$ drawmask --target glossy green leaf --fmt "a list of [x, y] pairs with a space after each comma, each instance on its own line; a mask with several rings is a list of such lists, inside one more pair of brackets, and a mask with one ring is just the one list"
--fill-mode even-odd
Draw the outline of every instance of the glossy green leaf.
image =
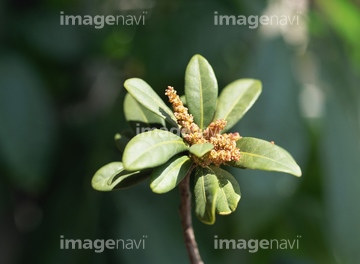
[[219, 187], [216, 203], [216, 212], [221, 215], [226, 215], [231, 213], [236, 210], [236, 208], [241, 197], [240, 187], [236, 179], [227, 171], [215, 166], [211, 166], [211, 170], [214, 172], [217, 177], [218, 181], [218, 189]]
[[147, 168], [152, 168], [163, 164], [167, 161], [173, 156], [178, 153], [188, 150], [188, 146], [184, 143], [182, 138], [170, 132], [157, 129], [139, 134], [130, 140], [126, 147], [124, 151], [123, 160], [124, 167], [128, 170], [131, 171], [141, 170]]
[[124, 86], [128, 92], [132, 95], [135, 100], [143, 106], [152, 112], [168, 121], [171, 125], [177, 126], [176, 119], [173, 113], [170, 109], [164, 102], [149, 85], [144, 80], [137, 78], [132, 78], [125, 81]]
[[124, 112], [126, 120], [136, 129], [138, 129], [142, 127], [151, 127], [152, 125], [159, 124], [163, 126], [165, 126], [165, 119], [154, 113], [146, 108], [136, 101], [132, 95], [128, 93], [127, 93], [124, 100]]
[[197, 216], [203, 223], [208, 224], [213, 224], [215, 221], [215, 211], [217, 198], [219, 187], [217, 178], [213, 171], [209, 168], [197, 167], [195, 175], [195, 185], [194, 189], [195, 201], [195, 212]]
[[270, 142], [264, 140], [248, 137], [244, 137], [237, 141], [237, 146], [240, 150], [241, 156], [238, 161], [229, 163], [229, 165], [236, 167], [243, 168], [255, 169], [271, 171], [276, 171], [288, 173], [297, 176], [301, 176], [301, 169], [290, 154], [282, 148]]
[[257, 80], [251, 79], [241, 79], [233, 82], [226, 86], [222, 91], [219, 97], [216, 112], [214, 118], [216, 120], [221, 118], [227, 120], [227, 125], [224, 131], [227, 131], [237, 123], [251, 107], [260, 95], [262, 88], [261, 82]]
[[130, 172], [125, 170], [123, 164], [120, 162], [112, 162], [100, 168], [94, 175], [91, 182], [92, 186], [95, 190], [102, 191], [111, 191], [115, 189], [120, 189], [130, 187], [142, 181], [150, 176], [150, 173], [146, 171], [142, 172], [140, 171]]
[[193, 154], [198, 157], [202, 157], [203, 156], [214, 148], [214, 145], [210, 143], [204, 143], [202, 144], [195, 144], [190, 147], [189, 152]]
[[183, 156], [179, 157], [174, 157], [164, 164], [154, 170], [151, 175], [150, 182], [150, 186], [153, 192], [158, 193], [165, 193], [173, 189], [179, 184], [189, 171], [191, 167], [192, 163], [188, 156]]
[[195, 121], [201, 129], [205, 128], [209, 125], [213, 118], [215, 111], [216, 107], [216, 103], [218, 92], [218, 86], [216, 78], [212, 68], [208, 61], [200, 55], [194, 55], [190, 61], [186, 69], [185, 78], [185, 92], [187, 107], [189, 108], [189, 112], [193, 115]]

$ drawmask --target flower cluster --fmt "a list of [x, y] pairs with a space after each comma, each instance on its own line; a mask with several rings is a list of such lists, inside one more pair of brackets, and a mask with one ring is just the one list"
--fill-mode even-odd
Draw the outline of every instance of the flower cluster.
[[240, 159], [240, 150], [236, 146], [236, 141], [242, 137], [237, 133], [229, 133], [219, 134], [226, 127], [227, 121], [223, 119], [220, 119], [210, 123], [210, 124], [205, 130], [201, 130], [198, 125], [194, 123], [194, 120], [192, 115], [188, 113], [188, 109], [183, 104], [173, 87], [168, 86], [165, 93], [168, 97], [169, 101], [172, 105], [175, 117], [176, 117], [178, 125], [180, 126], [183, 137], [190, 146], [195, 144], [210, 143], [215, 147], [201, 158], [192, 155], [192, 158], [196, 164], [205, 167], [211, 164], [218, 166], [230, 161], [236, 161]]

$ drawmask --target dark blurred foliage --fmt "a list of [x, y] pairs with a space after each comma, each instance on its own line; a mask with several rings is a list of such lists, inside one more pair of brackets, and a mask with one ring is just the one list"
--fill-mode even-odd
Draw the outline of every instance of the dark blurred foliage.
[[[242, 170], [233, 171], [240, 183], [242, 198], [235, 213], [225, 217], [219, 216], [214, 226], [207, 226], [194, 219], [194, 228], [204, 263], [360, 263], [360, 211], [358, 203], [360, 196], [360, 92], [359, 88], [360, 56], [360, 4], [349, 0], [281, 1], [179, 1], [152, 0], [58, 1], [7, 1], [0, 2], [0, 254], [2, 263], [187, 263], [187, 256], [183, 242], [178, 214], [179, 196], [177, 190], [161, 195], [153, 194], [146, 181], [134, 188], [110, 193], [100, 193], [93, 190], [90, 184], [93, 173], [103, 165], [121, 158], [113, 142], [114, 133], [127, 128], [122, 111], [124, 94], [123, 81], [130, 77], [142, 77], [165, 99], [163, 92], [167, 85], [173, 85], [183, 94], [185, 66], [194, 53], [202, 54], [214, 68], [221, 88], [237, 78], [259, 78], [263, 83], [263, 93], [253, 107], [234, 129], [242, 135], [272, 140], [292, 153], [304, 171], [301, 179], [285, 174]], [[228, 15], [255, 15], [301, 11], [299, 25], [290, 27], [263, 26], [253, 30], [246, 26], [214, 26], [214, 11]], [[106, 25], [100, 29], [89, 26], [60, 26], [60, 12], [77, 15], [141, 14], [147, 10], [145, 26]], [[102, 254], [90, 250], [60, 250], [60, 235], [66, 238], [83, 239], [139, 239], [147, 235], [145, 250], [105, 250]], [[266, 250], [250, 253], [246, 250], [214, 250], [214, 235], [229, 239], [299, 239], [299, 249]]]

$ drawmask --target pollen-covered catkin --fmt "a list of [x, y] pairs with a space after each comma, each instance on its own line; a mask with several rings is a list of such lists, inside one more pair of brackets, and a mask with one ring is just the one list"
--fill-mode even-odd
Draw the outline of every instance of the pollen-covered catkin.
[[190, 145], [206, 143], [210, 143], [214, 145], [213, 149], [202, 157], [200, 158], [193, 155], [192, 156], [193, 161], [200, 166], [205, 167], [211, 164], [218, 166], [227, 162], [240, 160], [240, 151], [235, 142], [242, 137], [237, 133], [229, 133], [219, 134], [226, 127], [227, 121], [223, 119], [220, 119], [210, 123], [208, 127], [204, 130], [201, 130], [194, 122], [193, 116], [188, 113], [188, 108], [184, 107], [183, 103], [172, 86], [168, 86], [165, 93], [168, 97], [169, 101], [172, 105], [175, 117], [176, 117], [178, 125], [180, 126], [182, 135], [186, 142]]

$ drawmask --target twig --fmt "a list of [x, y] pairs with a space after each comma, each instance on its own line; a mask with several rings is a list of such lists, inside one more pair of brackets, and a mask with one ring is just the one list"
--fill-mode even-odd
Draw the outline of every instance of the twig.
[[183, 180], [179, 183], [179, 187], [181, 199], [181, 202], [179, 210], [180, 214], [182, 227], [183, 231], [184, 240], [190, 261], [191, 264], [202, 264], [204, 263], [201, 258], [195, 238], [194, 232], [192, 224], [191, 205], [191, 195], [189, 181], [192, 168], [187, 174]]

